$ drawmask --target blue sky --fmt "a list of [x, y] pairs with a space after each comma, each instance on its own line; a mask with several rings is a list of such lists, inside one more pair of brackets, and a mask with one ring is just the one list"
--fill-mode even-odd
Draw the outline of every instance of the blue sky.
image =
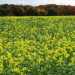
[[75, 6], [75, 0], [0, 0], [0, 4], [6, 4], [4, 3], [11, 4], [16, 4], [21, 5], [19, 4], [25, 5], [29, 5], [36, 6], [40, 5], [51, 4], [64, 5], [70, 5]]

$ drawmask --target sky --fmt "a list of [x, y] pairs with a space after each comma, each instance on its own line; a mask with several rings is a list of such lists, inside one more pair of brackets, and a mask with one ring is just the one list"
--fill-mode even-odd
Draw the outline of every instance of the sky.
[[21, 5], [19, 4], [26, 5], [30, 5], [34, 6], [43, 5], [50, 4], [63, 5], [68, 5], [75, 6], [75, 0], [0, 0], [0, 4], [6, 4], [4, 3], [8, 4], [12, 4]]

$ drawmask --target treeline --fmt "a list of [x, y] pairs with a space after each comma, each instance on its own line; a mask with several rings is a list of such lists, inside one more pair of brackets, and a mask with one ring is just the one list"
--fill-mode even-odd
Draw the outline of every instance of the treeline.
[[53, 4], [41, 5], [33, 7], [34, 6], [28, 5], [19, 5], [9, 4], [11, 5], [6, 4], [2, 4], [1, 6], [0, 4], [0, 16], [60, 16], [65, 15], [66, 16], [71, 15], [75, 15], [75, 6], [74, 6], [66, 5], [68, 6], [64, 5], [57, 5]]

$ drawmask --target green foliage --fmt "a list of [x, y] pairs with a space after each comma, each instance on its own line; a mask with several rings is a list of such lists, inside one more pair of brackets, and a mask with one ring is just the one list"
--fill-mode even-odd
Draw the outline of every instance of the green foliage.
[[25, 10], [24, 15], [29, 16], [37, 16], [37, 11], [32, 8], [29, 8]]
[[3, 16], [2, 12], [0, 12], [0, 16]]
[[1, 7], [0, 9], [0, 16], [4, 15], [3, 14], [3, 11]]
[[53, 16], [57, 15], [57, 11], [53, 8], [49, 8], [48, 10], [47, 8], [48, 14], [48, 16]]
[[8, 14], [11, 9], [9, 8], [5, 9], [5, 10], [3, 14], [4, 16], [8, 15]]
[[1, 8], [7, 8], [8, 6], [8, 4], [3, 4], [2, 3]]
[[14, 8], [16, 7], [12, 7], [14, 10], [15, 8], [14, 12], [16, 16], [22, 16], [23, 15], [23, 11], [22, 8], [18, 7]]
[[67, 8], [66, 11], [64, 15], [68, 16], [69, 14], [69, 10]]
[[28, 9], [26, 8], [28, 7], [24, 7], [24, 10]]
[[12, 10], [15, 10], [16, 8], [13, 4], [11, 7]]

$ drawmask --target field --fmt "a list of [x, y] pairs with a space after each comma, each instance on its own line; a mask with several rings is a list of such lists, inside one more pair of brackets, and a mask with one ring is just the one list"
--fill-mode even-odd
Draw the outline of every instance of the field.
[[0, 17], [0, 75], [75, 75], [75, 16], [53, 16], [47, 16], [45, 17], [41, 16], [35, 17], [37, 16], [21, 17], [23, 16], [19, 17], [14, 16], [16, 17]]

